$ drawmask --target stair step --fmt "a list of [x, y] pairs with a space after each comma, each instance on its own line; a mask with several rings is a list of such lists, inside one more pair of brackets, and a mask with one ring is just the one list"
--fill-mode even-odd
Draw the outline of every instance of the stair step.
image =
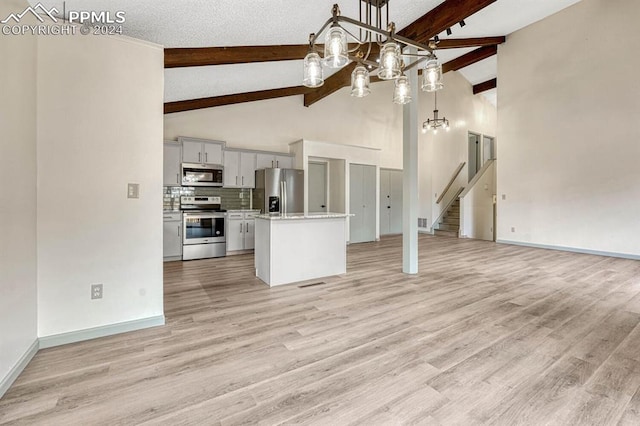
[[448, 224], [455, 225], [459, 226], [459, 217], [451, 217], [445, 216], [443, 219], [442, 223]]
[[441, 222], [441, 223], [438, 224], [438, 230], [453, 231], [457, 232], [459, 229], [459, 225], [457, 224], [449, 224]]
[[450, 231], [435, 229], [434, 231], [434, 235], [443, 237], [456, 238], [458, 237], [458, 232], [456, 231]]

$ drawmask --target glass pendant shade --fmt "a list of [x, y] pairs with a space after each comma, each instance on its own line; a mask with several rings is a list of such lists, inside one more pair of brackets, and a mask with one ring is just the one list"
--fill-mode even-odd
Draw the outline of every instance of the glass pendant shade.
[[397, 104], [405, 104], [411, 102], [410, 89], [410, 85], [408, 79], [404, 74], [396, 79], [395, 84], [394, 95], [393, 102]]
[[351, 75], [351, 96], [357, 97], [361, 98], [367, 96], [370, 92], [370, 78], [368, 70], [364, 66], [360, 65], [354, 69]]
[[394, 42], [388, 42], [381, 47], [380, 54], [380, 66], [378, 70], [378, 77], [383, 80], [389, 80], [397, 78], [401, 73], [402, 60], [400, 54], [400, 46]]
[[421, 87], [423, 91], [432, 92], [442, 89], [444, 87], [443, 82], [442, 67], [435, 56], [432, 56], [426, 63], [422, 76], [422, 85]]
[[330, 28], [325, 37], [324, 56], [324, 64], [331, 68], [342, 68], [349, 62], [348, 53], [347, 39], [345, 31], [340, 26], [335, 26]]
[[303, 85], [310, 88], [314, 88], [322, 86], [324, 83], [323, 77], [323, 73], [320, 55], [314, 52], [309, 52], [304, 59], [304, 70]]

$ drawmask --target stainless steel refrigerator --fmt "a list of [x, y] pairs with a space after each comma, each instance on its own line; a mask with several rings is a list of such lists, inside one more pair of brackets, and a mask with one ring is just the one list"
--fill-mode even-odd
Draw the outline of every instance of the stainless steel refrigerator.
[[262, 213], [281, 214], [300, 213], [304, 213], [304, 171], [296, 169], [287, 169], [273, 168], [271, 169], [263, 169], [255, 171], [255, 189], [253, 192], [253, 208], [257, 209], [261, 209]]

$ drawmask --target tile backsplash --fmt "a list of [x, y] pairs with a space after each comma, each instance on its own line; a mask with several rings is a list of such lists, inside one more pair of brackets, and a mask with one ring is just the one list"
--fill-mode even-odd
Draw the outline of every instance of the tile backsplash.
[[227, 188], [205, 187], [169, 187], [165, 186], [163, 189], [163, 209], [178, 211], [180, 206], [180, 196], [184, 195], [189, 196], [221, 196], [221, 208], [226, 210], [239, 209], [247, 209], [251, 208], [251, 189]]

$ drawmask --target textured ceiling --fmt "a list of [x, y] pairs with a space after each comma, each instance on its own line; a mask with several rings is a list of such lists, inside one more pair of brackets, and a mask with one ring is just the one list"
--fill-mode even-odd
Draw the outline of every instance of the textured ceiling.
[[[283, 44], [305, 44], [309, 33], [317, 31], [331, 15], [331, 7], [336, 0], [314, 0], [310, 1], [290, 0], [270, 1], [258, 0], [66, 0], [66, 10], [126, 11], [125, 35], [157, 43], [169, 47], [233, 46]], [[279, 62], [169, 69], [165, 71], [165, 102], [300, 85], [302, 77], [302, 61], [284, 61]], [[466, 27], [454, 26], [451, 38], [507, 35], [575, 3], [580, 0], [499, 0], [465, 20]], [[400, 30], [444, 1], [442, 0], [393, 0], [389, 2], [390, 17]], [[497, 70], [495, 57], [465, 68], [460, 72], [473, 84], [495, 77]], [[342, 14], [357, 19], [359, 0], [348, 0], [340, 3]], [[472, 49], [439, 50], [438, 55], [443, 63]], [[47, 7], [55, 6], [62, 11], [62, 0], [40, 0]], [[487, 98], [495, 100], [495, 91], [487, 93]], [[28, 0], [35, 5], [39, 0]], [[440, 38], [450, 37], [443, 33]]]

